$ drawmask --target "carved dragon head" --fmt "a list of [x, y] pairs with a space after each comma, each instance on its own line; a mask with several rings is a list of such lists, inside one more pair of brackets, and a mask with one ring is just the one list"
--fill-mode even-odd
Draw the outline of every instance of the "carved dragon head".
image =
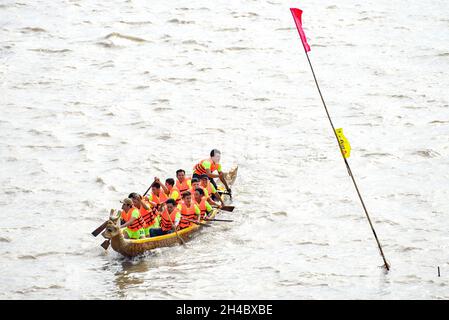
[[119, 233], [121, 232], [119, 222], [120, 224], [120, 218], [121, 212], [119, 211], [117, 215], [114, 214], [116, 210], [112, 209], [111, 209], [109, 221], [107, 223], [105, 230], [102, 234], [103, 237], [107, 239], [111, 239], [121, 234]]
[[225, 178], [227, 182], [231, 185], [235, 182], [237, 176], [238, 166], [236, 165], [229, 170], [229, 172], [225, 173]]

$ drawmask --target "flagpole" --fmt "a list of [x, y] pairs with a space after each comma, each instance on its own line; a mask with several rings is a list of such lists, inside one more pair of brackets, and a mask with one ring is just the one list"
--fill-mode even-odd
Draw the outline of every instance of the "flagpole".
[[343, 150], [341, 149], [337, 134], [326, 105], [319, 86], [316, 76], [305, 46], [302, 40], [303, 47], [310, 67], [314, 78], [315, 83], [317, 88], [328, 118], [332, 128], [343, 159], [349, 175], [351, 178], [354, 185], [359, 198], [373, 233], [382, 257], [384, 263], [384, 267], [389, 271], [390, 267], [386, 260], [383, 250], [372, 223], [366, 207], [358, 187], [351, 169], [347, 160], [344, 155]]

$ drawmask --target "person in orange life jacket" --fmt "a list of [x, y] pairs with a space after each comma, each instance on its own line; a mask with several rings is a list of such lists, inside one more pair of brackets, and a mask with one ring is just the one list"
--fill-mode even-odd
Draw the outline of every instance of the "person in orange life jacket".
[[122, 202], [122, 211], [120, 211], [121, 218], [124, 223], [119, 228], [126, 228], [123, 236], [127, 239], [131, 238], [134, 239], [138, 239], [145, 236], [144, 231], [144, 227], [145, 223], [138, 209], [135, 208], [131, 199], [125, 198]]
[[[216, 184], [213, 178], [219, 178], [225, 186], [227, 191], [231, 194], [231, 190], [228, 185], [224, 177], [221, 166], [219, 162], [221, 157], [221, 153], [218, 149], [213, 149], [210, 153], [210, 158], [208, 159], [202, 160], [194, 166], [192, 178], [198, 178], [202, 174], [206, 174], [213, 185], [217, 189], [218, 189]], [[212, 173], [217, 170], [218, 174]]]
[[137, 193], [133, 193], [135, 192], [128, 194], [128, 198], [132, 200], [134, 207], [135, 207], [140, 210], [141, 209], [150, 210], [154, 207], [157, 206], [157, 203], [147, 200], [146, 200], [141, 196]]
[[193, 201], [199, 208], [201, 213], [201, 218], [203, 218], [203, 219], [211, 213], [213, 209], [205, 197], [204, 190], [201, 188], [197, 188], [195, 191]]
[[[192, 185], [189, 191], [191, 194], [193, 199], [195, 191], [197, 188], [201, 188], [200, 183], [198, 178], [192, 178]], [[203, 188], [202, 188], [204, 192], [206, 198], [210, 204], [217, 205], [214, 201], [211, 200], [209, 196], [208, 191]]]
[[[132, 200], [134, 207], [138, 209], [145, 223], [144, 230], [146, 237], [149, 237], [149, 230], [152, 228], [159, 228], [159, 222], [158, 215], [156, 209], [157, 204], [151, 201], [148, 203], [145, 201], [143, 199], [139, 194], [135, 193], [131, 193], [128, 197]], [[151, 202], [151, 207], [150, 205]]]
[[176, 176], [177, 178], [175, 186], [179, 191], [182, 196], [182, 193], [188, 190], [191, 186], [191, 181], [190, 177], [188, 180], [185, 176], [185, 171], [182, 169], [180, 169], [176, 171]]
[[170, 178], [167, 178], [165, 182], [165, 185], [160, 182], [159, 178], [157, 178], [156, 182], [158, 182], [161, 186], [163, 190], [163, 191], [168, 198], [171, 198], [178, 202], [179, 200], [180, 202], [180, 194], [178, 189], [174, 186], [176, 184], [175, 183], [174, 179]]
[[181, 219], [181, 214], [176, 206], [176, 201], [173, 199], [168, 199], [165, 203], [165, 208], [161, 215], [161, 228], [156, 228], [150, 229], [150, 237], [154, 237], [174, 232], [178, 226]]
[[161, 211], [161, 204], [163, 204], [168, 198], [162, 190], [161, 192], [161, 185], [158, 178], [154, 178], [156, 179], [155, 180], [152, 184], [151, 191], [152, 189], [152, 191], [149, 197], [148, 195], [148, 200], [157, 203], [158, 206], [159, 204], [159, 211]]
[[200, 210], [198, 206], [192, 202], [192, 195], [189, 191], [185, 191], [182, 195], [182, 201], [178, 204], [177, 208], [180, 210], [181, 214], [181, 220], [179, 224], [180, 229], [182, 229], [186, 228], [190, 226], [192, 222], [185, 219], [194, 220], [195, 220], [195, 216], [197, 216], [196, 220], [199, 222], [201, 218], [201, 214]]
[[213, 201], [209, 194], [207, 189], [203, 188], [200, 184], [199, 179], [195, 178], [192, 178], [192, 186], [189, 191], [190, 191], [191, 194], [194, 195], [196, 189], [199, 188], [203, 189], [205, 196], [205, 197], [209, 204], [214, 205], [220, 207], [215, 201]]
[[155, 208], [154, 214], [155, 212], [155, 215], [156, 213], [155, 220], [157, 224], [153, 225], [148, 229], [146, 231], [148, 237], [149, 234], [149, 229], [156, 227], [159, 227], [160, 219], [161, 219], [160, 214], [163, 210], [163, 204], [167, 198], [165, 194], [161, 191], [161, 185], [157, 182], [153, 182], [151, 186], [151, 193], [145, 200], [151, 203], [155, 203], [154, 209]]
[[[200, 178], [200, 187], [206, 190], [210, 200], [209, 203], [213, 205], [217, 205], [220, 207], [225, 205], [223, 200], [222, 198], [213, 185], [209, 180], [207, 175], [201, 175]], [[221, 202], [221, 206], [220, 206], [213, 200], [217, 200], [217, 199]]]
[[192, 178], [191, 182], [191, 186], [188, 191], [189, 191], [191, 195], [193, 195], [196, 189], [196, 188], [200, 187], [199, 180], [198, 178]]

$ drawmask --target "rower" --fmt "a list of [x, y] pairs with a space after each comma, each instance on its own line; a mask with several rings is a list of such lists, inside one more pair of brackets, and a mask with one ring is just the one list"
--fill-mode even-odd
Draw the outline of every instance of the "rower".
[[205, 196], [204, 190], [201, 188], [196, 188], [194, 195], [193, 202], [199, 207], [201, 214], [201, 218], [203, 219], [211, 213], [213, 209], [207, 200]]
[[216, 206], [221, 206], [218, 204], [211, 198], [207, 189], [201, 186], [198, 178], [192, 178], [192, 186], [189, 190], [192, 195], [194, 195], [195, 191], [197, 188], [201, 188], [203, 190], [205, 198], [208, 202], [210, 204]]
[[171, 198], [178, 202], [181, 200], [179, 191], [175, 185], [175, 182], [173, 178], [167, 178], [165, 181], [165, 185], [161, 183], [160, 184], [159, 178], [157, 181], [161, 186], [166, 196], [168, 196], [168, 198]]
[[192, 195], [189, 191], [185, 191], [182, 195], [182, 200], [178, 205], [178, 209], [180, 210], [181, 214], [181, 220], [179, 224], [179, 228], [182, 229], [186, 228], [190, 226], [192, 222], [184, 219], [185, 218], [191, 220], [196, 220], [199, 222], [201, 217], [201, 213], [199, 207], [195, 204], [192, 201]]
[[[210, 153], [210, 158], [202, 160], [194, 166], [192, 178], [199, 178], [201, 174], [206, 174], [213, 185], [217, 190], [217, 186], [213, 178], [219, 178], [226, 188], [229, 194], [231, 191], [224, 177], [222, 170], [221, 164], [219, 162], [221, 157], [221, 153], [218, 149], [213, 149]], [[217, 174], [212, 173], [216, 170], [219, 173]]]
[[174, 232], [178, 226], [181, 219], [181, 214], [179, 210], [176, 206], [176, 200], [169, 198], [165, 203], [165, 208], [161, 215], [161, 219], [160, 228], [156, 228], [150, 229], [150, 237], [154, 237]]
[[214, 200], [218, 200], [220, 201], [222, 206], [224, 206], [225, 205], [223, 200], [219, 193], [217, 191], [213, 184], [209, 181], [208, 176], [204, 174], [200, 176], [200, 187], [207, 191], [207, 194], [211, 200], [211, 201], [208, 202], [213, 205], [215, 205], [216, 204]]
[[125, 198], [122, 202], [121, 200], [122, 205], [121, 218], [126, 222], [119, 227], [122, 228], [126, 228], [123, 236], [127, 239], [139, 239], [145, 236], [144, 227], [145, 223], [138, 209], [134, 207], [131, 199]]
[[150, 229], [155, 228], [159, 228], [159, 222], [160, 218], [156, 210], [157, 204], [153, 202], [148, 202], [143, 199], [139, 194], [135, 193], [131, 193], [128, 197], [132, 200], [134, 207], [138, 209], [145, 223], [144, 228], [145, 237], [149, 237]]
[[179, 191], [182, 196], [182, 193], [188, 190], [191, 186], [191, 181], [190, 177], [188, 180], [185, 176], [185, 171], [182, 169], [180, 169], [176, 171], [176, 175], [177, 179], [175, 186]]
[[159, 207], [159, 209], [161, 208], [161, 204], [163, 204], [168, 198], [166, 194], [162, 191], [161, 190], [161, 184], [159, 180], [159, 178], [155, 177], [155, 179], [151, 187], [152, 192], [151, 193], [149, 197], [148, 195], [148, 200], [156, 203]]
[[[192, 178], [191, 181], [191, 186], [188, 191], [189, 191], [191, 195], [193, 195], [196, 189], [200, 187], [200, 182], [198, 178]], [[206, 191], [205, 194], [207, 198], [208, 196], [207, 192]]]

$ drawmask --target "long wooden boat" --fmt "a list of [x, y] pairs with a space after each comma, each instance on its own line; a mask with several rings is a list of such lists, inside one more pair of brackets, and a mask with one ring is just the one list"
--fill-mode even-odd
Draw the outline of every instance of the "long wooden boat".
[[[186, 242], [190, 239], [204, 227], [200, 225], [193, 224], [187, 228], [181, 230], [176, 233], [175, 232], [161, 236], [139, 239], [125, 239], [123, 235], [123, 230], [120, 230], [119, 223], [119, 217], [110, 217], [105, 230], [102, 234], [103, 238], [110, 239], [112, 249], [117, 252], [127, 257], [134, 257], [156, 248], [167, 247], [182, 244], [181, 238]], [[234, 166], [229, 172], [225, 174], [225, 178], [229, 186], [230, 186], [234, 183], [237, 176], [238, 167]], [[219, 210], [215, 208], [209, 216], [209, 219], [215, 218]], [[206, 224], [212, 223], [211, 221], [203, 220], [199, 223]], [[219, 185], [219, 189], [224, 187]], [[227, 196], [224, 195], [226, 201]]]

